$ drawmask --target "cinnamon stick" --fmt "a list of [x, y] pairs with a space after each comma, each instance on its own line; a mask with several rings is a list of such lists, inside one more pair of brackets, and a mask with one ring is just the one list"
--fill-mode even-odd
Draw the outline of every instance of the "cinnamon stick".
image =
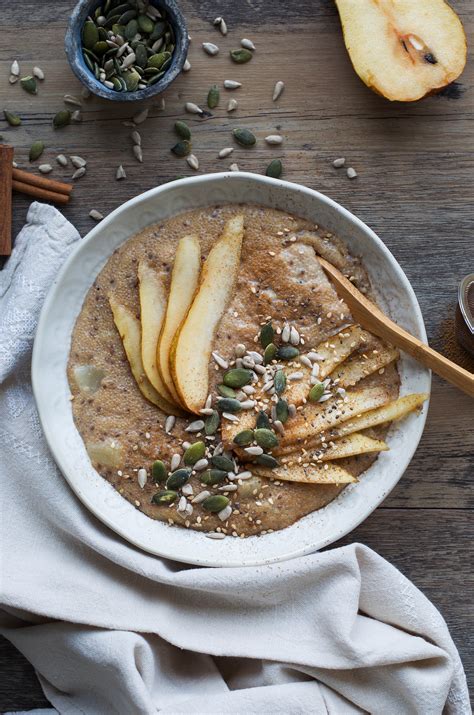
[[42, 176], [38, 176], [24, 170], [13, 168], [13, 177], [16, 181], [31, 185], [52, 192], [70, 195], [73, 189], [73, 185], [53, 180]]
[[12, 147], [0, 144], [0, 256], [7, 256], [11, 254], [11, 235], [12, 213], [12, 164], [14, 152]]
[[63, 205], [68, 203], [70, 199], [69, 195], [65, 193], [60, 193], [44, 189], [34, 185], [21, 182], [14, 179], [13, 178], [12, 185], [13, 190], [29, 195], [39, 200], [50, 201], [50, 202]]

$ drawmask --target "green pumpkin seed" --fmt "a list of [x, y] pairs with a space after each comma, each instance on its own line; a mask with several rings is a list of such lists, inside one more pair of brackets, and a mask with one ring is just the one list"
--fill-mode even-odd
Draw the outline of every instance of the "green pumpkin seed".
[[279, 442], [274, 432], [268, 429], [264, 428], [259, 428], [254, 431], [254, 438], [258, 445], [264, 449], [270, 449], [277, 446]]
[[147, 81], [147, 85], [153, 85], [158, 82], [164, 73], [165, 72], [160, 72], [160, 73], [153, 77]]
[[146, 48], [143, 43], [138, 43], [135, 49], [136, 61], [136, 65], [144, 69], [147, 65], [148, 60], [148, 56]]
[[92, 59], [86, 54], [84, 54], [84, 60], [86, 65], [91, 72], [94, 73], [94, 63]]
[[37, 140], [31, 145], [29, 153], [29, 160], [34, 161], [38, 159], [42, 154], [44, 150], [44, 144], [41, 140]]
[[234, 437], [233, 442], [239, 446], [244, 447], [249, 445], [253, 442], [254, 438], [254, 430], [247, 429], [240, 432]]
[[152, 469], [152, 477], [154, 481], [158, 483], [166, 481], [167, 475], [167, 470], [165, 464], [161, 460], [157, 460], [153, 462]]
[[82, 42], [85, 48], [92, 49], [96, 43], [99, 39], [98, 29], [94, 22], [89, 20], [85, 22], [82, 33]]
[[172, 503], [177, 499], [178, 495], [176, 491], [167, 490], [163, 490], [154, 494], [152, 498], [152, 502], [157, 505], [168, 505]]
[[136, 20], [132, 19], [126, 24], [125, 28], [124, 35], [127, 40], [130, 41], [134, 38], [138, 31], [138, 24]]
[[273, 469], [279, 466], [279, 461], [272, 456], [267, 454], [263, 454], [256, 457], [254, 461], [255, 463], [268, 468]]
[[154, 67], [146, 67], [144, 70], [144, 76], [147, 77], [151, 78], [156, 76], [157, 75], [162, 74], [161, 70], [158, 69]]
[[234, 470], [234, 464], [233, 460], [228, 457], [224, 455], [216, 455], [211, 458], [210, 462], [214, 468], [225, 471], [226, 473], [230, 472]]
[[166, 482], [166, 488], [169, 490], [175, 490], [181, 488], [189, 479], [191, 475], [191, 469], [180, 468], [171, 474], [168, 478]]
[[124, 82], [122, 86], [122, 83], [119, 78], [114, 76], [114, 77], [110, 78], [114, 86], [114, 89], [119, 92], [126, 88], [126, 86]]
[[105, 41], [100, 40], [95, 44], [93, 48], [93, 52], [99, 57], [108, 52], [109, 48], [109, 47]]
[[212, 435], [216, 433], [219, 427], [220, 423], [220, 418], [218, 412], [214, 411], [211, 416], [210, 414], [205, 421], [205, 425], [204, 430], [206, 435], [208, 436]]
[[235, 368], [229, 370], [224, 374], [223, 378], [223, 382], [226, 386], [237, 389], [249, 384], [252, 380], [253, 375], [252, 371], [242, 368]]
[[53, 124], [54, 128], [62, 128], [70, 124], [72, 115], [70, 111], [66, 109], [60, 111], [54, 116], [53, 120]]
[[261, 328], [259, 336], [260, 344], [264, 349], [273, 342], [274, 336], [274, 330], [271, 323], [267, 323]]
[[252, 52], [246, 49], [242, 48], [243, 49], [234, 50], [230, 51], [230, 55], [232, 60], [236, 63], [241, 64], [245, 63], [251, 60], [253, 56]]
[[289, 415], [288, 404], [286, 400], [280, 398], [276, 405], [276, 416], [279, 421], [283, 424], [288, 420]]
[[279, 348], [277, 354], [278, 359], [285, 360], [283, 361], [288, 361], [293, 359], [299, 355], [299, 351], [296, 347], [289, 345], [284, 345]]
[[278, 370], [274, 377], [274, 385], [275, 391], [277, 395], [281, 395], [286, 387], [286, 376], [283, 370]]
[[124, 3], [112, 8], [107, 14], [104, 9], [104, 13], [107, 19], [109, 19], [111, 15], [112, 16], [117, 14], [122, 15], [123, 13], [128, 11], [132, 9], [132, 5], [129, 3]]
[[240, 412], [242, 408], [239, 400], [231, 398], [223, 398], [218, 401], [217, 407], [220, 412], [226, 412], [233, 413]]
[[184, 157], [190, 154], [192, 147], [191, 142], [187, 140], [183, 140], [172, 146], [171, 150], [176, 156], [180, 157]]
[[202, 507], [207, 511], [212, 513], [216, 513], [222, 511], [229, 504], [230, 500], [226, 497], [222, 495], [213, 495], [210, 496], [202, 502]]
[[200, 476], [200, 481], [208, 486], [216, 485], [222, 482], [226, 479], [227, 475], [227, 471], [222, 470], [218, 469], [210, 469], [203, 472]]
[[324, 384], [320, 382], [313, 385], [309, 392], [309, 400], [312, 402], [318, 402], [320, 398], [321, 398], [323, 394], [325, 389]]
[[27, 76], [20, 79], [20, 84], [24, 90], [31, 94], [37, 94], [37, 83], [36, 79], [32, 76]]
[[220, 98], [220, 93], [218, 85], [213, 85], [210, 89], [208, 93], [207, 100], [207, 104], [210, 109], [212, 109], [218, 106]]
[[233, 130], [232, 133], [235, 140], [241, 145], [247, 147], [253, 146], [256, 142], [256, 138], [254, 134], [249, 130], [244, 128], [238, 127]]
[[152, 20], [148, 16], [144, 15], [139, 15], [138, 20], [138, 24], [140, 31], [141, 31], [147, 34], [151, 34], [154, 29], [154, 24]]
[[175, 131], [177, 135], [183, 139], [187, 140], [191, 140], [191, 132], [189, 126], [185, 122], [181, 121], [176, 121], [174, 127]]
[[206, 447], [205, 442], [199, 441], [187, 448], [185, 452], [183, 457], [185, 465], [190, 466], [194, 465], [198, 460], [203, 458], [205, 453]]
[[169, 51], [167, 50], [166, 54], [169, 55], [168, 57], [161, 66], [161, 68], [164, 72], [167, 68], [168, 69], [172, 62], [171, 51]]
[[127, 90], [132, 92], [136, 90], [140, 81], [140, 75], [134, 70], [128, 70], [122, 74], [124, 78]]
[[270, 343], [270, 344], [266, 346], [264, 353], [264, 364], [266, 365], [272, 362], [275, 358], [277, 354], [277, 348], [275, 344], [274, 343]]
[[156, 21], [154, 28], [149, 37], [149, 41], [153, 43], [157, 40], [162, 38], [165, 34], [168, 26], [166, 22], [162, 21]]
[[119, 35], [123, 37], [125, 29], [125, 27], [124, 26], [117, 23], [116, 23], [112, 25], [112, 31], [115, 35]]
[[170, 58], [170, 52], [162, 52], [153, 55], [148, 58], [148, 67], [153, 67], [157, 69], [161, 69], [166, 60]]
[[4, 110], [4, 116], [9, 125], [14, 127], [22, 125], [21, 124], [21, 118], [17, 115], [14, 113], [7, 110]]
[[221, 384], [217, 386], [217, 390], [222, 397], [229, 398], [235, 398], [237, 394], [235, 390], [228, 386], [223, 384]]
[[256, 427], [260, 429], [271, 429], [271, 424], [267, 414], [263, 411], [260, 411], [257, 418], [256, 423]]
[[[136, 10], [130, 9], [129, 9], [124, 12], [120, 16], [118, 20], [118, 24], [125, 26], [132, 20], [136, 18], [137, 14]], [[133, 37], [136, 33], [136, 32], [131, 36]], [[116, 9], [115, 14], [118, 14]]]
[[282, 163], [280, 159], [273, 159], [267, 167], [265, 172], [266, 176], [274, 178], [279, 178], [282, 173], [283, 167]]

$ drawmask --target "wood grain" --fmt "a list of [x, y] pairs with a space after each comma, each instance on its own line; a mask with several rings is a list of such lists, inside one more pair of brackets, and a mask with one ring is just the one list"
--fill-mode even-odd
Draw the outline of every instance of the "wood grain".
[[[0, 52], [0, 107], [21, 113], [22, 127], [0, 126], [5, 142], [15, 145], [15, 157], [21, 168], [31, 169], [27, 154], [34, 139], [42, 139], [47, 146], [40, 161], [54, 164], [53, 178], [69, 182], [74, 169], [56, 166], [57, 153], [82, 155], [88, 162], [86, 176], [76, 182], [70, 204], [62, 210], [84, 236], [95, 224], [87, 215], [93, 207], [106, 214], [131, 197], [177, 176], [194, 174], [185, 162], [169, 153], [175, 138], [172, 127], [176, 119], [186, 119], [193, 131], [193, 150], [200, 160], [200, 173], [223, 171], [235, 160], [242, 169], [262, 173], [273, 157], [283, 158], [284, 178], [321, 191], [350, 209], [376, 231], [400, 263], [416, 291], [425, 320], [430, 345], [472, 372], [474, 360], [457, 347], [452, 333], [458, 281], [474, 269], [473, 216], [474, 154], [472, 58], [459, 83], [440, 94], [411, 105], [390, 103], [369, 91], [354, 74], [343, 43], [333, 0], [240, 0], [181, 0], [192, 38], [189, 58], [193, 67], [167, 90], [165, 111], [152, 104], [149, 119], [140, 127], [145, 162], [139, 165], [131, 154], [130, 128], [122, 125], [135, 111], [124, 104], [110, 105], [93, 98], [84, 102], [82, 123], [53, 131], [52, 116], [63, 107], [63, 94], [80, 94], [81, 87], [69, 70], [60, 45], [73, 3], [57, 0], [52, 14], [50, 0], [19, 0], [2, 6], [2, 44]], [[435, 377], [427, 425], [417, 453], [399, 484], [381, 507], [343, 542], [363, 541], [399, 567], [441, 610], [459, 647], [471, 687], [474, 683], [472, 568], [474, 552], [474, 435], [471, 399]], [[10, 652], [4, 658], [0, 707], [34, 707], [38, 702], [32, 676]], [[242, 81], [243, 87], [233, 92], [221, 90], [221, 102], [211, 118], [202, 120], [183, 112], [186, 100], [204, 105], [209, 87], [226, 79]], [[19, 85], [8, 85], [9, 64], [16, 56], [25, 75], [37, 64], [47, 74], [37, 96], [27, 95]], [[236, 147], [229, 160], [217, 160], [218, 150], [232, 144], [231, 128], [242, 125], [252, 129], [260, 140], [253, 150]], [[241, 37], [250, 37], [257, 46], [254, 59], [244, 67], [230, 63], [228, 51], [239, 46]], [[474, 21], [474, 0], [452, 0], [451, 4], [459, 12], [472, 46]], [[14, 195], [14, 233], [24, 224], [29, 204], [27, 197]], [[343, 155], [359, 174], [352, 182], [330, 163]], [[216, 15], [223, 15], [230, 30], [224, 39], [211, 24]], [[267, 147], [262, 138], [277, 131], [285, 137], [282, 147]], [[200, 49], [203, 41], [217, 42], [220, 55], [211, 59]], [[279, 102], [271, 102], [273, 83], [281, 79], [287, 84]], [[231, 95], [240, 102], [237, 111], [229, 116], [224, 108]], [[114, 172], [120, 163], [127, 169], [127, 179], [117, 183]]]

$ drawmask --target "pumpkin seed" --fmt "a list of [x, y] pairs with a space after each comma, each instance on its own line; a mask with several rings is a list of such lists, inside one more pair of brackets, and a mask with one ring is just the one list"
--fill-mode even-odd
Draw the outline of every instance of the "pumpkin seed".
[[217, 390], [222, 397], [229, 398], [235, 398], [236, 394], [235, 390], [228, 386], [223, 384], [221, 384], [217, 386]]
[[264, 361], [265, 365], [266, 365], [272, 362], [275, 358], [277, 354], [277, 348], [275, 344], [274, 343], [270, 343], [265, 349], [264, 354]]
[[286, 422], [289, 416], [289, 412], [288, 405], [287, 401], [282, 398], [280, 398], [277, 403], [275, 408], [276, 412], [276, 416], [279, 421], [283, 424]]
[[240, 48], [242, 49], [234, 50], [230, 51], [230, 55], [232, 60], [236, 63], [241, 64], [245, 63], [251, 60], [253, 56], [252, 52], [245, 48]]
[[244, 128], [235, 128], [232, 132], [234, 138], [239, 144], [243, 146], [248, 147], [255, 145], [256, 141], [256, 136], [249, 130]]
[[312, 387], [309, 393], [309, 400], [312, 402], [318, 402], [322, 396], [325, 390], [324, 384], [320, 382], [312, 386]]
[[200, 475], [200, 481], [207, 486], [212, 486], [218, 484], [222, 482], [226, 479], [227, 475], [227, 471], [222, 470], [218, 469], [209, 469]]
[[299, 351], [296, 347], [289, 345], [283, 345], [278, 349], [277, 356], [280, 360], [288, 361], [293, 359], [299, 355]]
[[185, 122], [181, 121], [176, 121], [174, 127], [175, 131], [178, 136], [185, 140], [191, 140], [191, 131], [189, 127]]
[[224, 455], [214, 455], [210, 461], [213, 467], [217, 469], [225, 471], [226, 473], [230, 472], [234, 470], [234, 464], [233, 460], [228, 457]]
[[167, 471], [164, 463], [160, 460], [154, 460], [152, 467], [152, 476], [153, 480], [157, 483], [166, 481], [167, 476]]
[[143, 43], [139, 43], [135, 49], [135, 56], [136, 64], [143, 69], [147, 67], [148, 59], [148, 54], [145, 46]]
[[191, 469], [181, 468], [172, 473], [168, 478], [166, 482], [166, 488], [173, 490], [178, 489], [184, 485], [189, 479], [191, 475]]
[[233, 442], [239, 446], [245, 447], [249, 445], [253, 442], [254, 436], [254, 431], [249, 429], [240, 432], [234, 437]]
[[229, 505], [230, 501], [228, 498], [222, 495], [213, 495], [206, 498], [202, 503], [202, 507], [207, 511], [212, 513], [216, 513], [222, 511], [225, 507]]
[[229, 370], [224, 374], [223, 378], [223, 382], [225, 386], [233, 388], [240, 388], [248, 384], [252, 381], [253, 375], [252, 371], [242, 368], [234, 368]]
[[277, 446], [279, 443], [277, 438], [273, 431], [265, 428], [257, 428], [254, 432], [254, 438], [258, 445], [264, 449], [270, 449]]
[[20, 79], [20, 84], [24, 90], [31, 94], [37, 94], [37, 83], [34, 77], [30, 75]]
[[218, 106], [220, 98], [220, 91], [218, 85], [213, 85], [209, 90], [207, 98], [207, 104], [210, 109], [213, 109]]
[[203, 458], [205, 453], [206, 447], [205, 442], [199, 441], [187, 448], [184, 454], [183, 460], [185, 465], [190, 466], [194, 465], [197, 461]]
[[214, 411], [212, 415], [208, 416], [205, 422], [204, 432], [208, 436], [215, 434], [215, 433], [219, 427], [220, 422], [220, 418], [218, 412]]
[[70, 124], [71, 120], [71, 112], [66, 109], [60, 111], [54, 116], [53, 120], [53, 124], [54, 128], [62, 128]]
[[274, 336], [274, 330], [271, 323], [267, 323], [261, 328], [259, 336], [260, 343], [263, 348], [265, 348], [273, 342]]
[[279, 178], [282, 173], [283, 167], [282, 163], [280, 159], [273, 159], [267, 167], [265, 172], [266, 176], [274, 178]]
[[224, 412], [233, 413], [241, 411], [242, 408], [239, 400], [231, 398], [223, 398], [218, 401], [217, 407], [220, 412]]
[[192, 148], [191, 143], [187, 140], [183, 140], [172, 146], [171, 150], [175, 155], [179, 157], [183, 157], [187, 156], [190, 152]]
[[259, 429], [271, 429], [271, 424], [267, 414], [263, 411], [260, 411], [258, 415], [256, 423], [256, 427]]
[[[286, 387], [286, 376], [283, 370], [278, 370], [274, 377], [274, 383], [275, 391], [277, 395], [281, 395], [284, 391]], [[280, 347], [279, 351], [282, 349]]]
[[128, 70], [124, 72], [123, 76], [126, 85], [126, 89], [131, 92], [135, 91], [137, 89], [140, 79], [140, 75], [134, 70]]
[[41, 140], [37, 140], [31, 145], [29, 153], [29, 160], [34, 161], [38, 159], [42, 154], [44, 150], [44, 144]]
[[152, 498], [152, 502], [157, 505], [168, 505], [172, 503], [177, 499], [178, 495], [177, 491], [167, 490], [163, 490], [154, 494]]
[[155, 24], [150, 18], [145, 15], [138, 15], [138, 26], [141, 31], [147, 34], [151, 34], [153, 32]]
[[170, 58], [171, 56], [169, 52], [161, 52], [163, 53], [158, 53], [151, 56], [148, 60], [147, 67], [153, 67], [157, 69], [161, 69], [166, 60]]
[[91, 50], [99, 39], [98, 29], [95, 23], [91, 21], [86, 21], [83, 28], [82, 35], [82, 40], [84, 47]]
[[271, 455], [266, 454], [262, 454], [257, 456], [254, 461], [255, 463], [268, 468], [273, 469], [279, 466], [278, 460]]

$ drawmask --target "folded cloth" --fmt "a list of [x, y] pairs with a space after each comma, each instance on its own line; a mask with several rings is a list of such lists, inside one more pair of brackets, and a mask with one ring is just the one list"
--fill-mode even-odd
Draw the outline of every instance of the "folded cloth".
[[384, 559], [360, 543], [272, 565], [249, 568], [197, 568], [161, 559], [140, 551], [109, 530], [82, 506], [58, 471], [43, 438], [31, 390], [29, 371], [32, 342], [43, 298], [56, 273], [79, 236], [73, 227], [52, 207], [34, 203], [0, 280], [0, 471], [2, 486], [0, 631], [33, 663], [47, 697], [60, 713], [94, 715], [168, 713], [209, 713], [334, 714], [370, 713], [435, 715], [443, 711], [457, 715], [471, 713], [463, 667], [442, 616], [417, 588]]

